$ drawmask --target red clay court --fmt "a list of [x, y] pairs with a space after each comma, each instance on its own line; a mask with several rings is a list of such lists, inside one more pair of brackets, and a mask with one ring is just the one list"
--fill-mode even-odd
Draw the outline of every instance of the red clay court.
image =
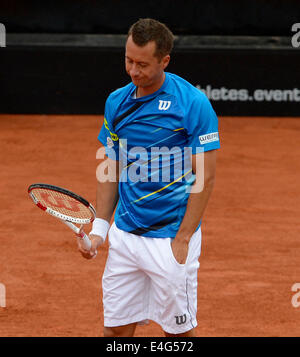
[[[202, 252], [200, 260], [198, 299], [198, 326], [196, 330], [198, 336], [300, 336], [300, 309], [292, 306], [292, 285], [300, 281], [299, 213], [300, 209], [300, 118], [232, 117], [219, 117], [221, 148], [218, 154], [217, 181], [204, 218]], [[27, 187], [32, 183], [43, 182], [68, 188], [95, 203], [96, 175], [97, 164], [96, 153], [99, 146], [97, 135], [103, 120], [103, 116], [0, 115], [1, 220], [1, 243], [0, 282], [6, 286], [6, 307], [0, 307], [0, 336], [102, 336], [102, 322], [101, 279], [107, 254], [107, 242], [95, 260], [87, 261], [79, 254], [73, 234], [67, 227], [39, 210], [33, 205], [27, 194]], [[163, 336], [159, 326], [151, 322], [148, 326], [137, 327], [136, 336]]]

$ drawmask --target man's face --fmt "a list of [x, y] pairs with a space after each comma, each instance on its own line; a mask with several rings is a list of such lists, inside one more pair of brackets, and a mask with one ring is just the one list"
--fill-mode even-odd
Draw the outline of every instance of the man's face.
[[170, 59], [169, 55], [165, 56], [161, 61], [156, 57], [154, 55], [156, 49], [156, 45], [154, 41], [148, 42], [145, 46], [141, 47], [135, 44], [132, 39], [132, 36], [129, 36], [126, 45], [125, 62], [126, 66], [126, 70], [128, 74], [131, 78], [133, 83], [138, 87], [148, 87], [155, 84], [161, 80], [164, 69], [166, 68], [168, 64]]

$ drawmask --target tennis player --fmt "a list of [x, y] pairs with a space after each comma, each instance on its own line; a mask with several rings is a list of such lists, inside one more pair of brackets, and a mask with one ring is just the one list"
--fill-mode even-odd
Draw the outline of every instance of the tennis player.
[[[105, 105], [105, 119], [98, 138], [105, 147], [108, 164], [117, 171], [117, 182], [97, 182], [97, 216], [90, 234], [92, 245], [90, 252], [78, 247], [84, 257], [90, 259], [109, 234], [109, 252], [102, 281], [104, 313], [104, 337], [133, 336], [137, 325], [152, 320], [160, 325], [166, 336], [195, 337], [197, 305], [197, 276], [201, 246], [201, 221], [215, 182], [216, 150], [220, 147], [217, 116], [205, 94], [177, 75], [165, 72], [173, 45], [173, 34], [164, 24], [152, 19], [140, 19], [129, 28], [125, 54], [125, 65], [132, 82], [110, 94]], [[114, 223], [109, 224], [115, 208]]]

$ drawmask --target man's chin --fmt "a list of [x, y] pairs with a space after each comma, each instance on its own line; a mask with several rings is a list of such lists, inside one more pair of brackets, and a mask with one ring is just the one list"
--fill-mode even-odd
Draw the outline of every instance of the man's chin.
[[143, 80], [141, 79], [132, 79], [133, 84], [136, 86], [142, 87], [143, 85]]

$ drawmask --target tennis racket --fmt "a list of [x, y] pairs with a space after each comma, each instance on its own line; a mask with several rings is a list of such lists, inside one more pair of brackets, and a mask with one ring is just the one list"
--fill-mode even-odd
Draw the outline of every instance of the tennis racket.
[[80, 196], [66, 189], [52, 185], [39, 183], [30, 185], [28, 189], [28, 192], [33, 201], [40, 209], [57, 218], [68, 226], [71, 230], [75, 232], [78, 238], [82, 240], [83, 249], [90, 250], [91, 246], [91, 242], [88, 236], [78, 227], [74, 224], [78, 224], [82, 225], [91, 223], [95, 218], [95, 209], [89, 202]]

